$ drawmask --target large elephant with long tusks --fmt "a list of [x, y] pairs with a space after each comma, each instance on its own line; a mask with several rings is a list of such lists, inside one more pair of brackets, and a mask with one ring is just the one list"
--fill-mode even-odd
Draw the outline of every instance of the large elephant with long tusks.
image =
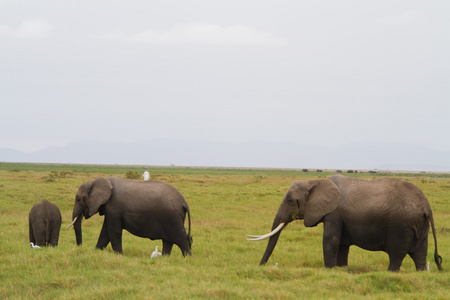
[[[190, 210], [186, 200], [178, 190], [169, 184], [158, 181], [136, 181], [114, 177], [108, 178], [98, 178], [82, 184], [77, 192], [73, 212], [73, 220], [67, 229], [74, 225], [77, 245], [82, 245], [82, 239], [81, 222], [83, 215], [87, 220], [97, 212], [105, 217], [96, 248], [103, 249], [111, 242], [112, 248], [115, 252], [122, 253], [122, 230], [125, 229], [134, 235], [154, 240], [163, 239], [163, 255], [170, 255], [174, 243], [181, 249], [183, 256], [191, 254], [191, 246], [192, 242]], [[184, 225], [186, 213], [188, 217], [188, 234]]]
[[398, 271], [404, 258], [408, 254], [413, 260], [417, 270], [425, 270], [428, 244], [428, 233], [431, 224], [435, 245], [435, 261], [438, 269], [442, 270], [441, 264], [442, 260], [437, 251], [437, 243], [433, 215], [428, 200], [418, 187], [410, 183], [396, 179], [388, 178], [369, 180], [351, 178], [340, 175], [335, 175], [325, 179], [306, 181], [294, 181], [284, 197], [273, 222], [272, 231], [268, 234], [260, 236], [249, 235], [249, 240], [255, 241], [270, 238], [260, 265], [264, 265], [272, 254], [282, 230], [291, 222], [298, 219], [303, 219], [305, 227], [311, 227], [324, 223], [323, 236], [323, 247], [324, 263], [326, 267], [347, 266], [348, 262], [349, 246], [354, 245], [367, 250], [386, 252], [389, 256], [389, 271]]

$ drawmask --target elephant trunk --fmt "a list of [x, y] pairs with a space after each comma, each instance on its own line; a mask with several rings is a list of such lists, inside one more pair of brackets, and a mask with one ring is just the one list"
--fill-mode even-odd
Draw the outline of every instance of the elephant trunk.
[[67, 229], [72, 225], [74, 226], [74, 228], [76, 239], [77, 244], [79, 247], [82, 243], [82, 234], [81, 223], [83, 215], [82, 214], [82, 209], [77, 209], [76, 205], [74, 208], [73, 214], [73, 218], [72, 216], [73, 221], [72, 223]]
[[[279, 230], [273, 235], [270, 238], [264, 254], [261, 260], [260, 265], [265, 265], [270, 257], [276, 245], [282, 230], [286, 225], [287, 227], [287, 221], [286, 223], [282, 222], [280, 217], [276, 216], [272, 227], [272, 231], [273, 231], [277, 229]], [[279, 228], [280, 224], [283, 227]]]
[[281, 233], [281, 231], [280, 231], [271, 237], [270, 238], [267, 247], [263, 256], [261, 260], [260, 265], [264, 265], [266, 264], [274, 249], [277, 243], [279, 237]]
[[81, 225], [82, 215], [80, 214], [76, 220], [73, 226], [74, 226], [74, 228], [76, 239], [77, 244], [79, 247], [82, 243], [82, 232]]

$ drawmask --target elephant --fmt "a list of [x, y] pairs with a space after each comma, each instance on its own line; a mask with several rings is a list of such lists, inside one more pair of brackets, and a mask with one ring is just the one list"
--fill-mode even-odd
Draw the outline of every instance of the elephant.
[[31, 210], [29, 214], [29, 235], [30, 243], [40, 246], [56, 246], [58, 245], [60, 229], [62, 221], [61, 213], [57, 205], [50, 202], [46, 199], [34, 205]]
[[281, 232], [293, 220], [304, 219], [304, 227], [313, 227], [323, 222], [323, 254], [325, 267], [330, 268], [337, 266], [348, 266], [349, 246], [355, 245], [361, 248], [372, 251], [385, 251], [389, 257], [389, 271], [399, 271], [404, 258], [408, 253], [415, 263], [416, 270], [425, 270], [427, 266], [428, 231], [431, 224], [435, 245], [434, 259], [438, 269], [442, 270], [442, 258], [438, 253], [436, 234], [432, 212], [428, 200], [420, 189], [412, 183], [393, 178], [384, 178], [369, 180], [346, 177], [342, 175], [334, 175], [325, 179], [305, 181], [299, 180], [293, 182], [283, 199], [274, 220], [271, 233], [260, 236], [249, 235], [249, 240], [262, 240], [270, 237], [267, 247], [259, 265], [266, 264], [276, 245]]
[[[154, 180], [144, 181], [138, 181], [114, 177], [100, 177], [88, 182], [83, 183], [76, 194], [72, 218], [73, 220], [66, 230], [73, 225], [78, 247], [82, 244], [81, 220], [83, 216], [88, 219], [97, 213], [105, 216], [103, 224], [96, 247], [98, 249], [105, 249], [110, 242], [114, 252], [122, 254], [122, 230], [124, 229], [137, 236], [153, 240], [162, 238], [163, 244], [162, 255], [170, 255], [174, 243], [181, 249], [183, 256], [191, 255], [191, 246], [192, 242], [191, 231], [191, 220], [189, 207], [185, 199], [177, 189], [166, 183]], [[187, 234], [184, 225], [187, 212], [189, 230]]]

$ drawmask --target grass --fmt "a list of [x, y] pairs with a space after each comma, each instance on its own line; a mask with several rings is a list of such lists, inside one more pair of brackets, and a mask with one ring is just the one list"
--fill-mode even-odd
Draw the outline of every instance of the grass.
[[[433, 299], [450, 299], [450, 177], [446, 174], [388, 174], [412, 182], [420, 187], [428, 197], [433, 210], [437, 229], [439, 252], [443, 259], [444, 272], [438, 272], [434, 263], [431, 263], [431, 272], [416, 272], [412, 260], [407, 256], [399, 273], [387, 273], [388, 257], [384, 252], [370, 252], [354, 247], [350, 248], [349, 267], [330, 269], [323, 268], [321, 240], [323, 227], [305, 228], [301, 221], [293, 222], [282, 234], [275, 250], [267, 265], [263, 267], [258, 266], [267, 242], [250, 242], [245, 239], [246, 234], [262, 234], [269, 230], [281, 200], [293, 180], [324, 178], [332, 173], [301, 172], [292, 170], [245, 170], [148, 167], [152, 178], [170, 183], [180, 190], [189, 203], [192, 216], [193, 256], [185, 259], [175, 245], [171, 256], [151, 260], [150, 255], [157, 244], [162, 250], [162, 241], [138, 238], [124, 231], [123, 240], [123, 255], [115, 255], [110, 246], [104, 251], [94, 250], [103, 220], [99, 214], [83, 222], [83, 246], [77, 248], [73, 230], [61, 231], [58, 248], [30, 249], [28, 237], [28, 214], [33, 204], [46, 198], [60, 207], [64, 228], [69, 224], [76, 192], [81, 183], [102, 176], [124, 176], [130, 171], [141, 174], [145, 167], [11, 164], [0, 163], [0, 226], [2, 232], [0, 242], [0, 299], [44, 298], [69, 299], [92, 298], [98, 299], [115, 298], [150, 299], [239, 299], [354, 298], [384, 299], [388, 298]], [[433, 262], [434, 243], [430, 237], [428, 261]], [[382, 174], [349, 174], [369, 179]]]

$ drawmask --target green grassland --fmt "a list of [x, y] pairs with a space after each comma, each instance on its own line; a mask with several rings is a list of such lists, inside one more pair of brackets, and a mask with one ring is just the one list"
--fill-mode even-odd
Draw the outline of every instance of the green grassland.
[[149, 258], [156, 245], [162, 250], [162, 241], [139, 238], [123, 231], [123, 255], [114, 254], [110, 245], [105, 251], [94, 250], [104, 217], [97, 215], [83, 222], [83, 245], [77, 248], [73, 230], [61, 231], [58, 248], [30, 249], [28, 235], [28, 213], [33, 205], [45, 198], [59, 206], [63, 220], [63, 230], [70, 222], [75, 195], [81, 183], [103, 176], [125, 177], [128, 171], [141, 175], [145, 167], [69, 165], [14, 164], [0, 163], [0, 299], [40, 298], [51, 299], [78, 299], [82, 298], [101, 299], [204, 299], [323, 299], [358, 298], [381, 299], [450, 299], [450, 176], [446, 174], [344, 174], [364, 178], [395, 176], [418, 185], [428, 197], [434, 213], [440, 255], [443, 257], [443, 272], [438, 272], [433, 259], [434, 242], [430, 235], [428, 257], [431, 264], [431, 272], [416, 272], [412, 260], [406, 257], [399, 273], [387, 273], [388, 257], [384, 252], [372, 252], [351, 247], [348, 267], [327, 269], [323, 265], [321, 240], [323, 227], [305, 228], [302, 221], [293, 222], [283, 232], [272, 256], [265, 267], [258, 266], [267, 242], [248, 242], [245, 234], [263, 234], [270, 230], [273, 219], [284, 194], [294, 180], [324, 178], [334, 173], [303, 172], [292, 170], [250, 170], [147, 167], [153, 179], [168, 182], [180, 190], [189, 203], [192, 217], [193, 257], [183, 258], [178, 247], [174, 246], [171, 257]]

